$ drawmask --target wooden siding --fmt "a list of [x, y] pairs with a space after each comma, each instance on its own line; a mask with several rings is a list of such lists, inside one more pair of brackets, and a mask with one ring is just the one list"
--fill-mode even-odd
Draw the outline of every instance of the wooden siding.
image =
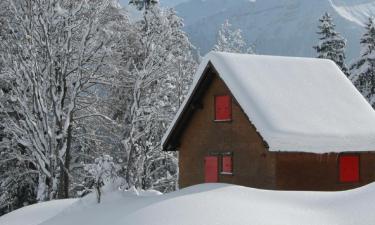
[[234, 99], [232, 101], [232, 120], [224, 122], [214, 122], [215, 113], [214, 108], [214, 96], [219, 95], [231, 95], [229, 90], [219, 77], [212, 72], [208, 76], [214, 76], [211, 82], [201, 99], [203, 108], [195, 110], [183, 132], [180, 140], [179, 155], [180, 178], [179, 182], [180, 188], [204, 182], [204, 157], [213, 153], [233, 152], [233, 175], [219, 175], [219, 182], [229, 183], [247, 186], [272, 189], [275, 188], [275, 158], [274, 154], [269, 152], [265, 149], [263, 140], [255, 130], [240, 107]]
[[232, 120], [223, 122], [214, 121], [215, 117], [215, 95], [232, 95], [226, 85], [212, 70], [207, 70], [208, 84], [202, 87], [204, 91], [198, 97], [199, 101], [194, 103], [196, 107], [183, 124], [178, 135], [173, 138], [173, 142], [178, 143], [179, 157], [179, 184], [181, 188], [205, 182], [204, 169], [204, 158], [214, 153], [233, 152], [233, 174], [219, 174], [219, 182], [228, 183], [264, 189], [285, 190], [300, 190], [333, 191], [350, 189], [370, 183], [375, 180], [375, 152], [368, 152], [354, 153], [360, 156], [360, 181], [356, 183], [343, 183], [339, 181], [339, 169], [338, 160], [339, 154], [322, 154], [290, 152], [269, 152], [266, 144], [254, 127], [234, 98], [232, 100]]
[[286, 190], [304, 190], [327, 191], [345, 190], [365, 185], [374, 181], [375, 179], [375, 154], [372, 152], [362, 152], [357, 154], [359, 155], [360, 177], [358, 183], [350, 183], [340, 182], [339, 177], [339, 166], [338, 162], [339, 158], [339, 154], [335, 153], [317, 155], [319, 154], [307, 153], [278, 153], [277, 156], [276, 170], [277, 184], [277, 189]]

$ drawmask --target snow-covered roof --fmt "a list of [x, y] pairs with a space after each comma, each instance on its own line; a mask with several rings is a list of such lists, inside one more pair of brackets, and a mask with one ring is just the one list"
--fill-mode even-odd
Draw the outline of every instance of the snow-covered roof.
[[197, 71], [190, 91], [185, 101], [170, 126], [162, 140], [164, 148], [175, 128], [176, 124], [194, 93], [197, 85], [205, 69], [210, 62], [216, 70], [259, 133], [268, 144], [270, 151], [303, 152], [323, 153], [334, 152], [344, 152], [375, 151], [375, 112], [365, 99], [356, 89], [334, 62], [325, 59], [269, 56], [227, 53], [219, 52], [210, 52], [203, 60]]

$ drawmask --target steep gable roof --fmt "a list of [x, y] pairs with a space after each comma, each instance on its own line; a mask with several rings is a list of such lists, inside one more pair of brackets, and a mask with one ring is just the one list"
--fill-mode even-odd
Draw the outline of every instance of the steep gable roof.
[[162, 140], [163, 149], [170, 140], [178, 122], [184, 111], [194, 95], [208, 65], [212, 65], [216, 70], [218, 74], [228, 87], [244, 111], [268, 145], [270, 151], [305, 152], [323, 153], [334, 152], [365, 151], [375, 151], [375, 112], [368, 103], [336, 65], [334, 62], [325, 59], [267, 56], [214, 52], [210, 52], [203, 60], [196, 74], [190, 92]]

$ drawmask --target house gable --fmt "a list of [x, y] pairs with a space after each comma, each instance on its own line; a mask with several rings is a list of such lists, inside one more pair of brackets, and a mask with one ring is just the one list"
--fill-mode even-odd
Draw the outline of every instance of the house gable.
[[211, 63], [219, 73], [220, 77], [229, 88], [246, 115], [250, 118], [252, 122], [269, 146], [269, 150], [275, 152], [307, 152], [320, 154], [334, 152], [362, 152], [375, 150], [375, 112], [353, 85], [332, 61], [321, 59], [252, 55], [216, 52], [211, 52], [203, 60], [197, 72], [187, 99], [181, 107], [162, 140], [164, 150], [173, 150], [179, 131], [178, 127], [184, 127], [183, 121], [188, 110], [198, 105], [190, 103], [198, 91], [202, 91], [202, 81], [207, 77], [205, 71]]
[[[200, 107], [192, 111], [186, 124], [180, 131], [178, 148], [179, 152], [179, 183], [181, 188], [195, 184], [204, 183], [205, 177], [203, 172], [205, 167], [204, 160], [208, 156], [219, 156], [219, 168], [218, 181], [222, 182], [262, 188], [275, 189], [275, 153], [268, 151], [262, 138], [251, 123], [224, 82], [212, 67], [204, 76], [210, 77], [210, 82], [206, 84], [204, 91], [198, 99]], [[232, 119], [229, 121], [215, 121], [215, 95], [229, 95], [232, 99], [231, 107]], [[221, 163], [225, 154], [231, 154], [232, 158], [233, 174], [220, 173], [224, 166]]]
[[[205, 68], [203, 73], [192, 92], [187, 102], [181, 110], [181, 112], [177, 120], [171, 128], [172, 130], [169, 134], [164, 141], [163, 149], [169, 151], [178, 150], [180, 145], [180, 139], [195, 113], [205, 108], [205, 109], [209, 110], [212, 117], [210, 122], [217, 123], [221, 122], [215, 122], [215, 96], [224, 95], [228, 95], [231, 97], [232, 105], [236, 105], [236, 109], [241, 113], [243, 117], [247, 118], [247, 121], [263, 144], [264, 147], [268, 148], [268, 145], [261, 135], [256, 131], [256, 127], [251, 123], [251, 121], [241, 107], [225, 83], [221, 78], [214, 66], [209, 62]], [[213, 83], [216, 84], [215, 90], [213, 95], [209, 96], [214, 101], [204, 105], [202, 100], [207, 95], [207, 91]]]

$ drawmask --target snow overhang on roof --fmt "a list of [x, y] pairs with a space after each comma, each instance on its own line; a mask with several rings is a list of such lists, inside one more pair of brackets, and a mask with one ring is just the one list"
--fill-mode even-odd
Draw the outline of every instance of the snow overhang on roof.
[[176, 126], [196, 91], [196, 87], [204, 74], [204, 70], [211, 63], [230, 90], [242, 108], [263, 138], [269, 144], [269, 151], [301, 152], [323, 153], [340, 152], [375, 151], [375, 112], [364, 98], [342, 72], [334, 62], [324, 59], [253, 55], [218, 52], [210, 52], [203, 60], [198, 69], [189, 93], [182, 106], [162, 139], [162, 143], [164, 150], [171, 140]]

